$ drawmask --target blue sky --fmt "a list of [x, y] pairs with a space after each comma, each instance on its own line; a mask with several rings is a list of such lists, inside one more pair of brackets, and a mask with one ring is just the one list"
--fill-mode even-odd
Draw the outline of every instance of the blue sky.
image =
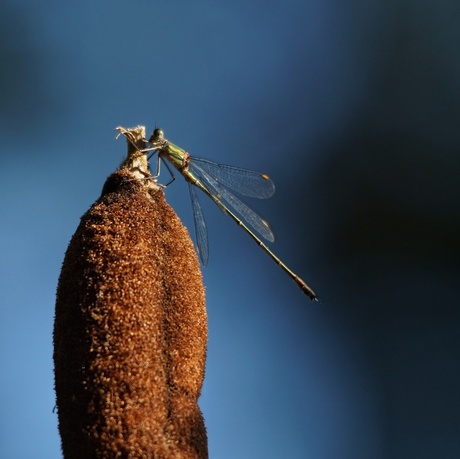
[[[457, 406], [459, 318], [455, 306], [458, 277], [458, 145], [459, 83], [457, 8], [455, 2], [354, 2], [346, 4], [337, 1], [197, 2], [23, 2], [5, 2], [0, 36], [2, 67], [0, 202], [2, 257], [0, 267], [0, 457], [8, 459], [61, 457], [53, 386], [52, 333], [56, 284], [66, 247], [83, 214], [98, 197], [106, 177], [118, 166], [126, 151], [125, 141], [115, 140], [115, 126], [162, 126], [168, 139], [197, 156], [269, 173], [278, 190], [268, 202], [247, 202], [271, 223], [277, 238], [273, 250], [317, 291], [323, 303], [313, 305], [238, 227], [203, 197], [210, 242], [210, 261], [204, 272], [209, 320], [209, 342], [206, 378], [200, 403], [208, 430], [210, 458], [352, 458], [419, 457], [434, 451], [445, 457], [459, 457], [460, 445], [454, 431], [460, 420], [450, 407]], [[178, 179], [165, 191], [168, 201], [194, 235], [188, 190]]]

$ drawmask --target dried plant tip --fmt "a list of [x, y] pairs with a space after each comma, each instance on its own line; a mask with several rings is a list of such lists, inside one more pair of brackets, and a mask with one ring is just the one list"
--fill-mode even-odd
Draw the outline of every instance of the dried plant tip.
[[[145, 150], [146, 149], [145, 130], [145, 126], [136, 126], [138, 127], [127, 129], [123, 127], [118, 127], [115, 129], [119, 132], [116, 138], [123, 134], [127, 140], [127, 145], [128, 149], [127, 158], [122, 163], [119, 170], [127, 170], [134, 174], [137, 179], [144, 180], [148, 180], [152, 183], [156, 183], [150, 174], [147, 156]], [[160, 188], [157, 184], [155, 188]]]

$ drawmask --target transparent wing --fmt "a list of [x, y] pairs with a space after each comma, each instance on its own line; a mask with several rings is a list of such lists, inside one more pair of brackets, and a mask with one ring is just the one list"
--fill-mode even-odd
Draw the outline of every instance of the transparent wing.
[[271, 197], [275, 191], [275, 187], [273, 182], [267, 175], [254, 171], [232, 166], [220, 164], [201, 158], [193, 157], [190, 159], [218, 183], [226, 187], [243, 195], [261, 199], [265, 199]]
[[188, 169], [194, 173], [208, 190], [211, 195], [215, 198], [217, 203], [220, 203], [219, 207], [225, 211], [225, 202], [240, 216], [242, 220], [254, 229], [258, 233], [268, 241], [273, 242], [275, 238], [273, 233], [268, 223], [233, 194], [222, 184], [216, 181], [206, 170], [201, 167], [202, 163], [191, 161]]
[[206, 225], [203, 212], [195, 190], [195, 186], [188, 182], [189, 190], [192, 204], [192, 208], [194, 221], [196, 238], [197, 249], [202, 265], [206, 266], [208, 262], [209, 253], [208, 246], [208, 241]]

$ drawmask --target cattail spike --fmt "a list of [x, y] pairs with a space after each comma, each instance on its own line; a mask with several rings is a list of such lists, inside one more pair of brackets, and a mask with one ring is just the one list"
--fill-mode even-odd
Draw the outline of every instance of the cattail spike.
[[204, 376], [207, 335], [207, 320], [201, 272], [195, 251], [187, 231], [164, 198], [163, 192], [150, 176], [145, 155], [140, 152], [145, 134], [139, 127], [132, 130], [121, 128], [120, 133], [128, 137], [128, 157], [120, 169], [107, 179], [102, 195], [82, 218], [66, 252], [58, 285], [54, 334], [55, 381], [60, 431], [64, 458], [177, 458], [204, 459], [208, 457], [206, 432], [203, 419], [197, 403]]

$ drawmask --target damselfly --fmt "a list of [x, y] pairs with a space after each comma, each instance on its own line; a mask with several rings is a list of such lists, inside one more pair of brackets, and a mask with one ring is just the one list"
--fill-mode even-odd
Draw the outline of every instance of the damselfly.
[[255, 240], [258, 245], [291, 277], [305, 294], [309, 296], [312, 301], [317, 300], [317, 296], [312, 289], [263, 243], [256, 233], [270, 242], [274, 242], [274, 236], [269, 224], [233, 194], [232, 190], [246, 196], [263, 199], [271, 197], [275, 190], [274, 184], [267, 175], [233, 166], [218, 164], [208, 160], [191, 156], [188, 152], [168, 141], [164, 136], [163, 130], [156, 128], [148, 141], [146, 151], [152, 151], [149, 160], [156, 152], [159, 158], [157, 176], [159, 175], [160, 160], [166, 159], [183, 175], [189, 185], [196, 235], [198, 253], [202, 264], [206, 266], [208, 259], [208, 243], [206, 226], [203, 212], [196, 193], [195, 186], [203, 191], [223, 212], [227, 214]]

